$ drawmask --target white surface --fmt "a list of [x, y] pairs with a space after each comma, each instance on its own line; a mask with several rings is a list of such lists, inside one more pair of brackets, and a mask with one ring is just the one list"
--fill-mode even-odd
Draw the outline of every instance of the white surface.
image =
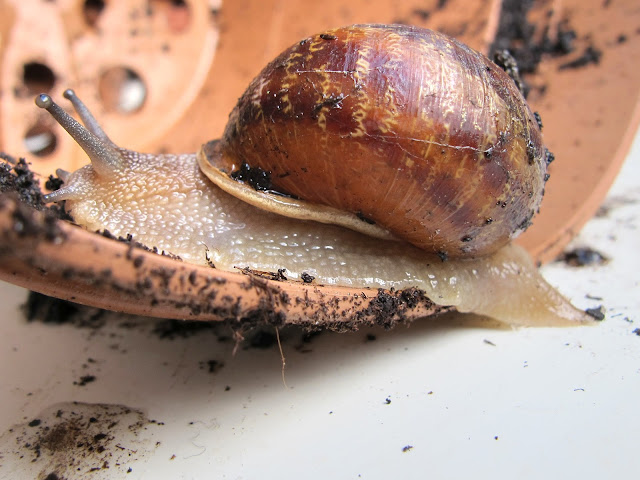
[[[640, 337], [632, 331], [640, 326], [638, 231], [640, 216], [640, 136], [607, 202], [609, 214], [592, 220], [573, 244], [593, 247], [612, 259], [607, 265], [574, 268], [555, 263], [544, 268], [545, 276], [581, 308], [605, 305], [608, 318], [598, 326], [560, 329], [501, 329], [467, 315], [421, 321], [389, 332], [369, 329], [350, 334], [323, 333], [307, 344], [308, 354], [296, 350], [301, 332], [288, 330], [283, 341], [288, 389], [282, 383], [280, 356], [277, 347], [233, 351], [233, 342], [220, 343], [210, 330], [185, 339], [164, 340], [151, 333], [156, 320], [137, 319], [133, 328], [122, 328], [123, 318], [112, 315], [100, 329], [26, 323], [18, 308], [26, 296], [24, 290], [0, 283], [0, 435], [0, 478], [42, 478], [54, 470], [62, 478], [263, 478], [337, 478], [341, 479], [446, 478], [617, 478], [640, 478], [637, 451], [640, 434]], [[16, 430], [11, 426], [46, 416], [60, 401], [127, 405], [165, 424], [149, 426], [134, 441], [123, 437], [114, 452], [136, 452], [112, 458], [108, 469], [86, 473], [93, 465], [89, 459], [74, 471], [46, 455], [32, 463], [33, 453], [25, 448], [23, 460], [16, 457]], [[88, 373], [97, 376], [95, 381], [81, 387], [72, 383]], [[216, 373], [209, 373], [206, 363], [209, 359], [225, 363]], [[376, 341], [365, 341], [366, 334], [375, 334]]]

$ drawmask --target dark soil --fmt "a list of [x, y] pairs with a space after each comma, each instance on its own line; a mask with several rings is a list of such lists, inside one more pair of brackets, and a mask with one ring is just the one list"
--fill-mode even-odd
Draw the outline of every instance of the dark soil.
[[585, 310], [586, 313], [593, 318], [598, 321], [600, 321], [604, 320], [605, 316], [605, 311], [604, 307], [601, 305], [599, 306], [594, 308], [590, 308]]
[[[534, 5], [534, 0], [504, 0], [497, 34], [490, 50], [490, 58], [494, 58], [498, 54], [506, 50], [513, 56], [520, 74], [524, 74], [523, 91], [526, 95], [530, 89], [526, 81], [526, 75], [537, 71], [538, 66], [545, 56], [560, 57], [570, 54], [576, 50], [575, 41], [579, 35], [567, 19], [558, 23], [555, 32], [551, 32], [546, 25], [535, 25], [528, 20], [528, 13]], [[579, 68], [592, 63], [597, 63], [602, 55], [601, 51], [592, 45], [588, 45], [582, 55], [575, 59], [563, 63], [559, 68], [563, 69], [572, 68]]]
[[[39, 180], [36, 175], [30, 168], [28, 164], [23, 157], [16, 161], [14, 158], [4, 153], [0, 152], [0, 159], [5, 160], [0, 162], [0, 193], [12, 193], [18, 196], [19, 200], [25, 204], [40, 211], [47, 211], [53, 213], [57, 218], [70, 219], [64, 211], [64, 207], [58, 204], [47, 206], [44, 201], [44, 196], [41, 189]], [[58, 179], [51, 177], [47, 181], [47, 186], [59, 188], [60, 184]]]
[[110, 470], [110, 478], [124, 478], [122, 474], [128, 473], [136, 461], [154, 453], [154, 447], [146, 448], [140, 443], [135, 443], [140, 436], [149, 436], [151, 427], [161, 427], [164, 423], [146, 418], [142, 412], [122, 405], [92, 404], [74, 402], [56, 405], [40, 413], [36, 418], [14, 426], [0, 436], [0, 458], [8, 464], [23, 462], [24, 471], [20, 478], [41, 478], [49, 480], [79, 478], [91, 478], [91, 472]]

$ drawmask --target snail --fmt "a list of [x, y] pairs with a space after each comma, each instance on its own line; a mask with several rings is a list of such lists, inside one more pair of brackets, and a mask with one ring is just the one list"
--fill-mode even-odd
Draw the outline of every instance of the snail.
[[544, 281], [525, 252], [510, 241], [528, 226], [543, 197], [547, 163], [540, 127], [512, 79], [483, 55], [441, 33], [414, 27], [395, 25], [358, 25], [330, 30], [298, 42], [273, 60], [251, 83], [232, 112], [222, 138], [205, 143], [197, 154], [144, 154], [120, 148], [110, 140], [87, 108], [71, 90], [64, 91], [86, 127], [75, 121], [45, 93], [36, 98], [36, 105], [49, 111], [86, 152], [92, 163], [72, 173], [59, 172], [65, 186], [45, 196], [48, 202], [66, 201], [66, 208], [74, 221], [90, 230], [105, 230], [175, 254], [185, 261], [229, 269], [248, 267], [261, 271], [285, 270], [290, 279], [363, 288], [399, 289], [417, 287], [436, 303], [482, 314], [515, 324], [559, 324], [587, 322], [587, 318]]

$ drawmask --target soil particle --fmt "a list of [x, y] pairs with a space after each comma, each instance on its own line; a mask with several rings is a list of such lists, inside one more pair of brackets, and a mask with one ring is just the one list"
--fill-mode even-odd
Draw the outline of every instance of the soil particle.
[[334, 96], [332, 95], [323, 99], [321, 102], [314, 104], [310, 115], [312, 119], [317, 120], [321, 111], [325, 108], [332, 109], [338, 109], [342, 108], [342, 101], [346, 98], [342, 95]]
[[199, 368], [202, 370], [208, 370], [209, 373], [217, 373], [223, 366], [224, 368], [224, 362], [211, 359], [213, 360], [203, 361], [199, 362]]
[[312, 283], [315, 278], [315, 277], [311, 275], [306, 272], [303, 272], [301, 275], [301, 280], [305, 283]]
[[264, 191], [272, 189], [272, 184], [270, 176], [270, 173], [257, 167], [251, 167], [248, 163], [243, 163], [239, 170], [238, 170], [230, 175], [235, 180], [245, 182], [258, 191]]
[[338, 38], [334, 35], [323, 33], [324, 34], [320, 34], [320, 38], [324, 40], [334, 40]]
[[605, 316], [605, 310], [604, 308], [601, 304], [600, 306], [592, 308], [586, 309], [585, 312], [590, 316], [595, 319], [595, 320], [600, 321], [604, 320]]
[[437, 256], [439, 257], [442, 262], [444, 262], [448, 260], [448, 255], [447, 253], [443, 251], [438, 251], [440, 252], [436, 252]]
[[545, 160], [547, 164], [548, 165], [552, 163], [555, 159], [555, 155], [547, 149], [545, 149]]
[[83, 377], [82, 375], [78, 381], [74, 381], [73, 384], [77, 386], [86, 386], [87, 384], [92, 383], [96, 381], [96, 377], [93, 375], [84, 375]]
[[541, 131], [543, 128], [543, 123], [540, 114], [537, 112], [533, 112], [534, 117], [539, 128]]
[[514, 82], [521, 93], [525, 93], [524, 85], [522, 81], [517, 63], [515, 59], [508, 50], [499, 50], [494, 53], [493, 59], [495, 63], [505, 71]]
[[559, 67], [561, 70], [568, 69], [573, 69], [582, 67], [588, 65], [592, 63], [598, 64], [602, 55], [602, 51], [592, 46], [588, 46], [585, 50], [583, 54], [579, 57], [575, 59], [561, 64]]
[[609, 260], [605, 255], [589, 247], [579, 247], [566, 252], [563, 252], [557, 261], [561, 261], [570, 266], [577, 267], [581, 267], [591, 265], [601, 265], [606, 264]]
[[64, 183], [59, 177], [55, 177], [52, 175], [50, 175], [45, 183], [45, 188], [50, 191], [55, 191], [61, 188]]

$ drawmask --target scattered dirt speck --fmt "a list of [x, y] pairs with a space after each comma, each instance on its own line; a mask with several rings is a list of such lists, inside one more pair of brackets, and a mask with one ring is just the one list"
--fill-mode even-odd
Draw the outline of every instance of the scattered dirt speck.
[[610, 259], [596, 250], [589, 247], [578, 247], [571, 250], [564, 252], [559, 256], [558, 260], [563, 262], [570, 266], [579, 267], [590, 265], [601, 265], [606, 264]]
[[212, 359], [212, 360], [203, 361], [199, 362], [199, 368], [202, 370], [206, 369], [210, 373], [217, 373], [223, 366], [224, 368], [224, 362]]
[[600, 321], [604, 320], [605, 316], [605, 311], [604, 307], [602, 305], [593, 308], [589, 308], [585, 310], [586, 313], [593, 318], [598, 321]]
[[582, 67], [588, 65], [592, 63], [598, 64], [602, 55], [602, 51], [590, 45], [585, 50], [579, 57], [567, 62], [561, 64], [559, 67], [561, 70], [568, 69], [573, 69]]
[[74, 381], [73, 384], [77, 386], [85, 386], [90, 383], [96, 381], [96, 376], [92, 375], [83, 375], [78, 381]]

